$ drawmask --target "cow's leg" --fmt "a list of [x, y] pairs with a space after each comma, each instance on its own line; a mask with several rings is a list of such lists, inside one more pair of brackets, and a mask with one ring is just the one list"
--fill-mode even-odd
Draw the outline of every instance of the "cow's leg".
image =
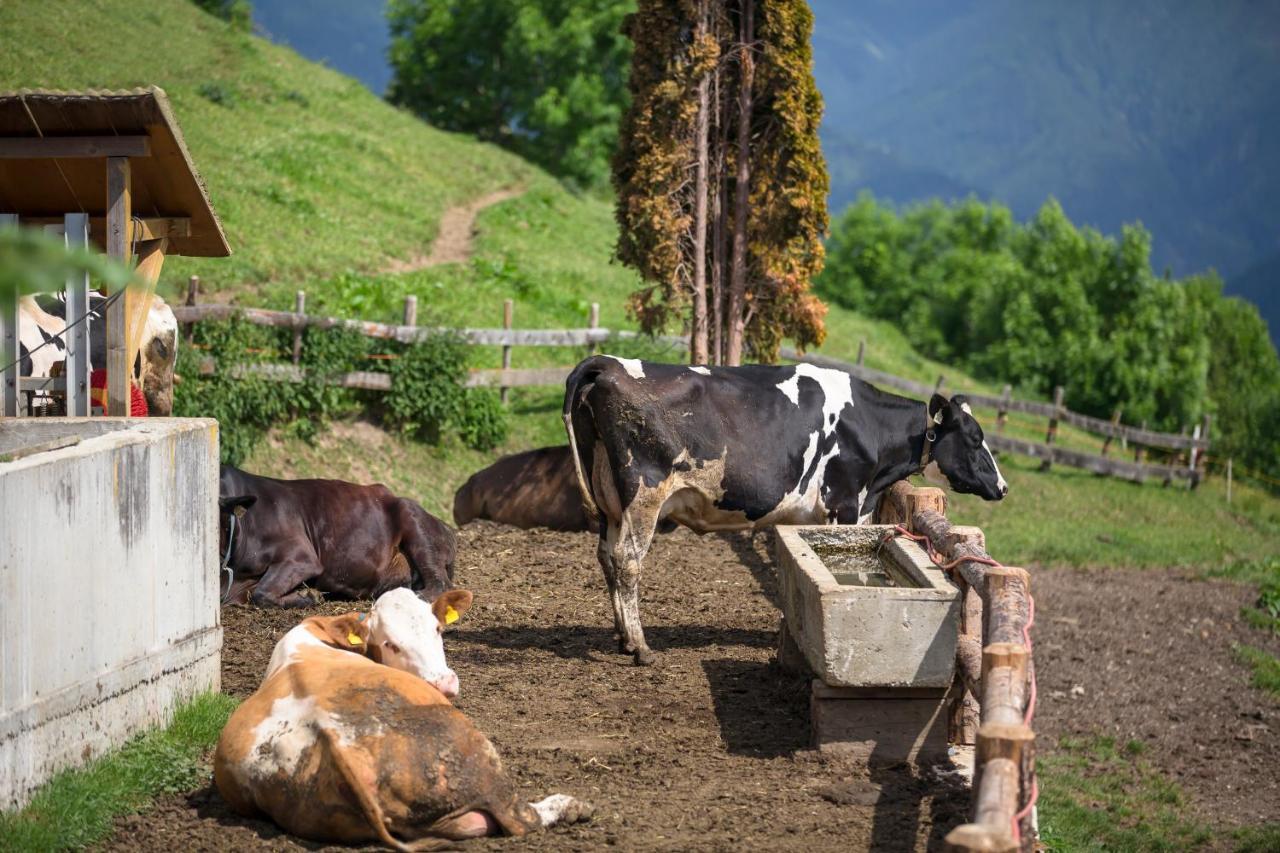
[[317, 603], [313, 598], [297, 589], [303, 584], [321, 575], [324, 569], [317, 561], [298, 561], [276, 563], [264, 574], [250, 595], [251, 602], [258, 606], [295, 607], [306, 607]]
[[653, 663], [654, 655], [646, 643], [640, 618], [638, 587], [643, 560], [650, 547], [656, 526], [656, 514], [640, 511], [634, 505], [624, 511], [621, 523], [616, 527], [609, 525], [609, 548], [615, 572], [617, 603], [615, 610], [620, 627], [623, 652], [634, 653], [636, 665], [647, 665]]
[[251, 594], [258, 582], [259, 578], [235, 578], [229, 589], [221, 596], [224, 604], [248, 604], [251, 599]]
[[[597, 555], [606, 582], [608, 595], [614, 618], [614, 636], [619, 646], [619, 651], [629, 654], [632, 650], [624, 649], [624, 642], [621, 617], [621, 605], [618, 593], [616, 578], [616, 572], [609, 544], [610, 538], [609, 530], [614, 527], [613, 522], [607, 522], [599, 531]], [[616, 531], [612, 536], [616, 541]]]

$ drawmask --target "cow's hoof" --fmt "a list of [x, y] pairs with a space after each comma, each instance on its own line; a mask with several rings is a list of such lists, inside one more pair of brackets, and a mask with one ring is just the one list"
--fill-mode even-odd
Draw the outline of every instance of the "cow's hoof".
[[656, 662], [656, 655], [648, 647], [634, 650], [634, 662], [636, 666], [649, 666]]
[[571, 804], [567, 805], [563, 813], [562, 822], [570, 824], [575, 823], [589, 821], [592, 817], [594, 813], [594, 807], [588, 802], [573, 798]]

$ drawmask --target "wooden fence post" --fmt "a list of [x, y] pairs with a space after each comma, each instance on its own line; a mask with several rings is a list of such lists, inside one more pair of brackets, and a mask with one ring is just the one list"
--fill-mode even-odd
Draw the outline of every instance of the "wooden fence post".
[[1196, 489], [1198, 476], [1197, 468], [1199, 459], [1198, 449], [1195, 443], [1201, 438], [1202, 424], [1196, 424], [1192, 431], [1192, 443], [1188, 450], [1187, 458], [1188, 464], [1188, 485], [1190, 489]]
[[1206, 443], [1206, 447], [1202, 450], [1198, 451], [1197, 458], [1196, 473], [1192, 480], [1193, 486], [1198, 485], [1200, 481], [1207, 477], [1207, 464], [1208, 450], [1207, 446], [1210, 436], [1210, 429], [1212, 421], [1212, 417], [1209, 413], [1202, 416], [1200, 435], [1201, 440]]
[[1005, 384], [1002, 389], [1000, 407], [997, 413], [996, 429], [998, 434], [1003, 432], [1008, 420], [1008, 410], [1011, 399], [1011, 395], [1012, 389], [1010, 384]]
[[864, 365], [866, 343], [865, 338], [859, 341], [856, 360], [856, 366], [861, 367]]
[[[1101, 457], [1108, 457], [1109, 449], [1113, 440], [1113, 436], [1108, 434], [1105, 438], [1101, 451]], [[1122, 407], [1117, 407], [1114, 411], [1111, 420], [1111, 425], [1116, 428], [1119, 425], [1122, 413]]]
[[[1140, 464], [1143, 462], [1145, 454], [1145, 447], [1135, 441], [1134, 446], [1134, 462]], [[1140, 428], [1141, 431], [1146, 432], [1148, 421], [1144, 419], [1141, 421]]]
[[1232, 498], [1233, 468], [1233, 458], [1229, 457], [1227, 462], [1226, 471], [1226, 503], [1230, 505]]
[[295, 365], [300, 363], [302, 349], [303, 329], [304, 327], [302, 322], [305, 317], [305, 291], [300, 290], [296, 292], [295, 301], [295, 314], [297, 315], [299, 322], [295, 327], [293, 333], [293, 347], [292, 360]]
[[1048, 455], [1043, 461], [1040, 468], [1041, 471], [1047, 471], [1051, 468], [1053, 455], [1052, 446], [1055, 442], [1058, 431], [1058, 415], [1062, 408], [1065, 391], [1064, 387], [1060, 385], [1055, 387], [1053, 403], [1054, 412], [1049, 421], [1045, 442], [1048, 447]]
[[939, 375], [935, 385], [933, 393], [940, 394], [944, 385], [945, 379], [945, 375]]
[[[503, 313], [503, 329], [508, 330], [512, 329], [514, 304], [512, 299], [505, 299]], [[511, 366], [511, 347], [508, 343], [502, 346], [502, 370], [508, 370]], [[507, 404], [509, 391], [508, 386], [502, 385], [500, 389], [500, 398], [503, 405]]]
[[[189, 277], [186, 301], [186, 306], [195, 306], [197, 303], [199, 287], [199, 276], [193, 275]], [[193, 342], [195, 324], [190, 322], [185, 324], [185, 332], [188, 343]]]
[[[599, 326], [599, 302], [593, 302], [590, 306], [588, 325], [589, 330], [596, 330]], [[587, 351], [589, 356], [597, 353], [599, 349], [598, 344], [593, 341], [588, 344]]]
[[403, 320], [402, 325], [407, 326], [416, 326], [417, 322], [417, 297], [414, 295], [406, 295], [403, 307]]

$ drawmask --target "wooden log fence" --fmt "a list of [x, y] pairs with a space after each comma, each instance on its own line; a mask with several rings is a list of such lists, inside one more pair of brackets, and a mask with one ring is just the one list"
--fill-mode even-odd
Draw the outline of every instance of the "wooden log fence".
[[[1057, 464], [1138, 482], [1185, 480], [1193, 487], [1204, 477], [1204, 461], [1209, 445], [1207, 417], [1190, 435], [1166, 433], [1121, 424], [1118, 411], [1108, 420], [1073, 412], [1062, 405], [1062, 388], [1055, 389], [1054, 403], [1015, 399], [1007, 384], [999, 396], [966, 392], [971, 404], [997, 411], [995, 429], [986, 436], [992, 449], [1041, 459], [1045, 468]], [[417, 297], [405, 297], [403, 325], [305, 314], [305, 294], [299, 291], [295, 312], [276, 311], [219, 304], [195, 304], [198, 288], [194, 276], [185, 305], [172, 306], [177, 320], [189, 329], [197, 322], [238, 318], [251, 323], [295, 330], [294, 366], [300, 361], [301, 331], [307, 328], [342, 328], [380, 339], [412, 344], [440, 333], [457, 334], [468, 344], [501, 347], [502, 369], [473, 371], [468, 384], [499, 388], [505, 399], [508, 388], [562, 385], [571, 367], [516, 369], [511, 367], [512, 347], [571, 347], [591, 354], [608, 342], [641, 338], [640, 333], [600, 327], [598, 303], [592, 305], [587, 329], [527, 330], [513, 328], [514, 302], [505, 301], [502, 328], [448, 328], [417, 325]], [[859, 343], [857, 364], [783, 347], [779, 355], [789, 360], [840, 370], [870, 383], [926, 399], [942, 387], [944, 376], [931, 386], [863, 365], [865, 341]], [[1043, 444], [1005, 434], [1010, 412], [1048, 418], [1050, 425]], [[1057, 441], [1059, 424], [1067, 424], [1105, 438], [1101, 455], [1065, 448]], [[385, 374], [357, 372], [324, 380], [347, 387], [388, 390], [390, 380]], [[252, 371], [279, 381], [304, 381], [297, 373], [255, 364]], [[1136, 447], [1132, 463], [1108, 452], [1114, 439]], [[1162, 465], [1145, 461], [1145, 448], [1157, 448], [1175, 455]], [[676, 347], [687, 347], [687, 337], [658, 335], [657, 342]], [[1175, 456], [1185, 455], [1181, 464]]]
[[945, 515], [945, 497], [938, 489], [913, 487], [904, 481], [893, 485], [877, 509], [877, 522], [903, 525], [910, 533], [925, 537], [930, 548], [946, 562], [956, 562], [953, 578], [963, 592], [963, 608], [957, 654], [957, 702], [952, 706], [950, 737], [953, 743], [975, 743], [975, 763], [971, 822], [951, 830], [945, 840], [945, 848], [954, 851], [1032, 851], [1036, 842], [1034, 734], [1030, 726], [1034, 711], [1034, 663], [1029, 636], [1033, 613], [1029, 574], [1023, 569], [994, 565], [979, 529], [952, 526]]

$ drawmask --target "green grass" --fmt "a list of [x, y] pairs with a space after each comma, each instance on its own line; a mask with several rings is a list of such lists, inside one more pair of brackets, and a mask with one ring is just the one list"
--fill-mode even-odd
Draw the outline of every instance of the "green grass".
[[1111, 737], [1099, 737], [1088, 739], [1067, 738], [1061, 741], [1055, 751], [1036, 760], [1040, 791], [1039, 807], [1041, 838], [1051, 851], [1179, 851], [1201, 848], [1214, 839], [1211, 830], [1190, 816], [1186, 798], [1180, 788], [1141, 759], [1145, 747], [1139, 740], [1120, 745]]
[[1280, 823], [1271, 823], [1262, 826], [1242, 828], [1233, 832], [1232, 837], [1235, 842], [1235, 853], [1273, 853], [1280, 848]]
[[237, 701], [219, 694], [204, 694], [178, 710], [167, 728], [146, 733], [81, 769], [61, 772], [39, 790], [26, 808], [16, 813], [0, 813], [0, 851], [50, 851], [83, 848], [109, 835], [115, 817], [144, 809], [151, 799], [161, 794], [191, 790], [207, 771], [205, 756], [211, 750]]
[[1254, 687], [1270, 692], [1275, 698], [1280, 698], [1280, 659], [1265, 650], [1246, 644], [1234, 644], [1232, 648], [1237, 660], [1252, 671], [1251, 683]]

